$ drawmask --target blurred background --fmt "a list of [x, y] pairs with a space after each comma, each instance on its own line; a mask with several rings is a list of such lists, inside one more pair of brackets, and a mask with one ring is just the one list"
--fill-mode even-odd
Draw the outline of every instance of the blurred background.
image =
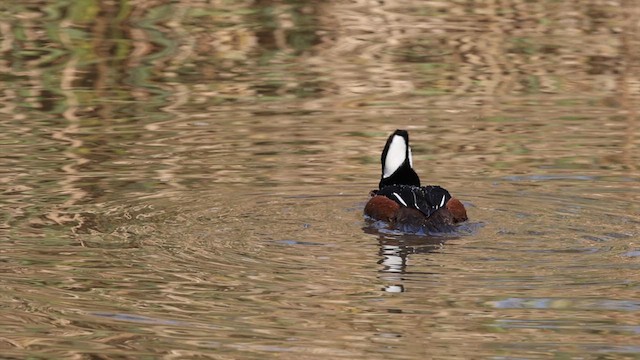
[[[7, 358], [320, 358], [550, 358], [612, 359], [640, 357], [640, 265], [640, 152], [638, 107], [640, 99], [640, 2], [629, 0], [383, 1], [277, 1], [31, 0], [0, 3], [0, 270], [0, 354]], [[398, 127], [410, 130], [415, 167], [425, 184], [440, 184], [466, 203], [470, 219], [456, 234], [432, 238], [396, 233], [363, 220], [362, 207], [380, 178], [380, 154], [387, 136]]]

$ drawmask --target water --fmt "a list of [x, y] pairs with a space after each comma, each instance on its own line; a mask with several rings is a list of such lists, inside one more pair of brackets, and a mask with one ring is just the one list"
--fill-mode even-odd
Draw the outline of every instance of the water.
[[[0, 5], [0, 150], [0, 352], [3, 358], [347, 358], [623, 359], [640, 357], [639, 243], [640, 205], [638, 130], [638, 5], [633, 2], [413, 2], [333, 2], [308, 5], [272, 2], [157, 3], [35, 1]], [[397, 128], [410, 129], [415, 167], [425, 183], [440, 184], [466, 203], [470, 220], [456, 235], [431, 238], [384, 231], [367, 223], [361, 213], [369, 191], [379, 182], [379, 156], [388, 134]]]

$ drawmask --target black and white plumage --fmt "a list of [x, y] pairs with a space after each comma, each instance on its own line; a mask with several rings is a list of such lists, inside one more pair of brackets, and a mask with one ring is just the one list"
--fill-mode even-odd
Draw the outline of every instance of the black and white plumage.
[[450, 193], [445, 189], [439, 186], [429, 186], [395, 185], [389, 185], [380, 189], [377, 194], [391, 199], [400, 205], [405, 207], [417, 209], [427, 217], [431, 216], [435, 212], [446, 205], [451, 198]]
[[420, 186], [420, 180], [413, 168], [411, 150], [409, 143], [408, 131], [398, 129], [392, 134], [388, 138], [381, 156], [382, 170], [382, 174], [379, 186], [380, 189], [388, 185], [407, 185]]
[[384, 196], [394, 201], [404, 207], [417, 209], [427, 217], [431, 216], [435, 212], [446, 205], [451, 198], [451, 196], [447, 190], [439, 186], [420, 186], [420, 178], [413, 169], [411, 150], [409, 143], [408, 131], [398, 129], [389, 136], [386, 143], [381, 156], [382, 170], [382, 174], [377, 195]]

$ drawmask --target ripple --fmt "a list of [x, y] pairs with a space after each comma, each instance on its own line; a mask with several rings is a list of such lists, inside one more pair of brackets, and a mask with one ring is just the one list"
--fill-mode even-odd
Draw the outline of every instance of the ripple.
[[631, 312], [635, 312], [640, 310], [640, 302], [633, 300], [592, 299], [551, 298], [509, 298], [488, 303], [492, 307], [504, 309], [549, 309], [572, 310], [587, 310], [592, 311], [605, 310], [609, 310]]

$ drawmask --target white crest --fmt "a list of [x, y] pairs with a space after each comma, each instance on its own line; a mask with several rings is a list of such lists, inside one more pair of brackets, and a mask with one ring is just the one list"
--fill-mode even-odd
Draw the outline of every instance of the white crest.
[[[407, 145], [404, 138], [399, 135], [395, 135], [391, 142], [385, 158], [384, 167], [383, 178], [386, 178], [390, 176], [404, 163], [407, 151]], [[411, 158], [411, 154], [409, 151], [409, 159], [410, 163], [412, 162]]]

